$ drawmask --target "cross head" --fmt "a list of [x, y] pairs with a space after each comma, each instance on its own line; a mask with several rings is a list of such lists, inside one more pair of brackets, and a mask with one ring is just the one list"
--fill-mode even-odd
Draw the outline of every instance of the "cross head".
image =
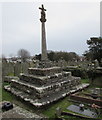
[[39, 9], [43, 10], [41, 11], [46, 11], [46, 8], [45, 10], [43, 5], [42, 3], [42, 8], [39, 7]]

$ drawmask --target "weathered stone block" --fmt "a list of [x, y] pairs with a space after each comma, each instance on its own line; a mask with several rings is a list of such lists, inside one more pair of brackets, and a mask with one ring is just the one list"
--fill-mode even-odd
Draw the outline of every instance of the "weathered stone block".
[[60, 73], [61, 72], [61, 68], [59, 67], [52, 67], [50, 68], [29, 68], [28, 71], [29, 74], [36, 75], [44, 76], [49, 75], [54, 75], [56, 73]]

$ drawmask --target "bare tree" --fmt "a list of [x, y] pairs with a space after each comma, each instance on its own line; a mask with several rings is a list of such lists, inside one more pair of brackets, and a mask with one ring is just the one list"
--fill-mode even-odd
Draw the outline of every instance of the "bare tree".
[[22, 62], [25, 62], [27, 58], [30, 58], [30, 54], [27, 50], [23, 49], [20, 49], [18, 52], [18, 56], [21, 58]]

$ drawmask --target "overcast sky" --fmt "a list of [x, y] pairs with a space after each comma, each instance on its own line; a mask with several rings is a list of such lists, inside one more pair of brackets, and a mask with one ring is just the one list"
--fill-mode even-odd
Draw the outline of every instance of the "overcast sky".
[[[45, 25], [46, 25], [46, 31], [47, 49], [49, 50], [58, 51], [62, 51], [75, 52], [80, 55], [83, 54], [84, 51], [88, 49], [88, 47], [86, 43], [86, 40], [90, 38], [95, 36], [98, 37], [100, 36], [100, 3], [98, 2], [45, 2], [43, 3], [44, 5], [46, 9], [47, 9], [46, 14], [47, 21]], [[38, 2], [26, 2], [28, 3], [19, 2], [15, 3], [11, 2], [9, 3], [5, 2], [7, 3], [2, 3], [2, 39], [3, 37], [2, 45], [2, 49], [3, 49], [2, 53], [6, 56], [11, 56], [11, 55], [15, 56], [17, 55], [17, 51], [22, 48], [28, 50], [31, 54], [32, 55], [39, 54], [41, 51], [41, 23], [39, 19], [40, 19], [40, 10], [38, 9], [41, 5], [42, 3]]]

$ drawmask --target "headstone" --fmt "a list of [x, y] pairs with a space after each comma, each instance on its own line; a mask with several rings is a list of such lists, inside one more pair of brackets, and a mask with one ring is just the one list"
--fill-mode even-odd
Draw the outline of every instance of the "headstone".
[[81, 106], [74, 105], [70, 105], [67, 109], [74, 112], [84, 115], [94, 118], [97, 118], [97, 114], [95, 112], [91, 111], [88, 109], [81, 110], [80, 107]]
[[19, 62], [18, 61], [15, 65], [15, 76], [19, 76], [19, 75], [21, 72], [21, 63]]
[[8, 72], [8, 75], [14, 74], [14, 63], [10, 62], [6, 64], [8, 64], [8, 70], [7, 68]]
[[28, 73], [29, 64], [27, 62], [23, 62], [25, 63], [22, 63], [22, 72], [26, 74]]
[[56, 115], [57, 117], [60, 116], [62, 111], [60, 107], [57, 107], [56, 110]]

